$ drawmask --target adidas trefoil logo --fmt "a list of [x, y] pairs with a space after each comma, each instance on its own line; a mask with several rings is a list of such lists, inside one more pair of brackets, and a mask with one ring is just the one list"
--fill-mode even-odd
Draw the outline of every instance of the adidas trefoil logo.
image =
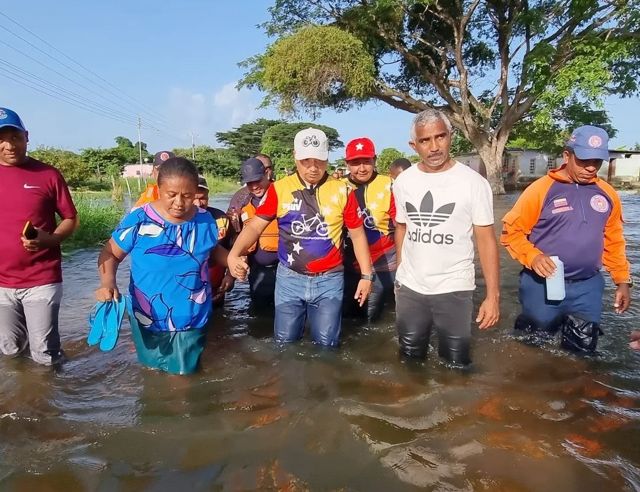
[[[417, 230], [411, 231], [407, 234], [409, 240], [426, 244], [453, 244], [454, 240], [453, 234], [447, 234], [433, 233], [432, 228], [444, 223], [450, 218], [455, 208], [456, 203], [452, 202], [441, 206], [434, 211], [434, 202], [432, 194], [429, 190], [423, 198], [418, 211], [415, 206], [408, 202], [405, 203], [408, 218], [419, 227]], [[423, 227], [428, 229], [423, 231]]]

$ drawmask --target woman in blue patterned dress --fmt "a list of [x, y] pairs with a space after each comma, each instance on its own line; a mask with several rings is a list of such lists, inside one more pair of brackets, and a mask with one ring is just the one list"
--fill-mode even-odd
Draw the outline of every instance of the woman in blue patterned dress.
[[176, 374], [187, 374], [195, 371], [205, 343], [205, 330], [212, 308], [212, 295], [208, 271], [209, 260], [226, 264], [227, 251], [217, 245], [217, 226], [210, 213], [193, 205], [198, 186], [198, 172], [193, 163], [183, 158], [171, 158], [162, 164], [158, 175], [159, 199], [133, 211], [124, 217], [101, 252], [98, 262], [101, 285], [96, 294], [97, 301], [108, 301], [119, 296], [116, 280], [117, 267], [128, 254], [131, 258], [129, 292], [138, 326], [132, 326], [132, 333], [139, 360], [143, 365]]

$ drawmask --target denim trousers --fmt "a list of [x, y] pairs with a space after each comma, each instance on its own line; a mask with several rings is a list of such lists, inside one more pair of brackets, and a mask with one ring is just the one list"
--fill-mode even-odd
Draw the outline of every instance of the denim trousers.
[[566, 279], [565, 284], [566, 297], [561, 301], [547, 301], [546, 296], [546, 280], [530, 270], [525, 269], [520, 273], [519, 299], [522, 306], [522, 315], [534, 322], [539, 329], [553, 330], [564, 315], [569, 314], [577, 315], [582, 319], [600, 324], [604, 286], [604, 278], [600, 272], [588, 279], [571, 281]]
[[279, 263], [277, 271], [275, 294], [275, 320], [274, 333], [275, 341], [281, 343], [293, 342], [302, 338], [307, 319], [309, 321], [312, 340], [317, 344], [334, 347], [339, 345], [339, 339], [341, 328], [341, 321], [344, 280], [343, 272], [326, 273], [318, 275], [307, 275], [296, 272]]

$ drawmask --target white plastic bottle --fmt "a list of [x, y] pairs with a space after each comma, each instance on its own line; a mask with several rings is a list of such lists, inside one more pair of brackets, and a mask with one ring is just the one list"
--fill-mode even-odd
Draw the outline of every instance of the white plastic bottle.
[[564, 266], [563, 262], [559, 258], [558, 256], [551, 256], [552, 261], [556, 264], [556, 269], [553, 275], [546, 278], [546, 296], [548, 301], [560, 301], [564, 299], [566, 294], [565, 291]]

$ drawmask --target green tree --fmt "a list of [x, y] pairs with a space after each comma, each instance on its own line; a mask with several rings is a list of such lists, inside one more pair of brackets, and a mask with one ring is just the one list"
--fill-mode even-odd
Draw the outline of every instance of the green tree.
[[234, 153], [239, 161], [243, 161], [260, 153], [262, 145], [262, 139], [265, 132], [269, 128], [282, 122], [282, 120], [272, 120], [261, 118], [253, 122], [244, 124], [230, 131], [216, 133], [216, 139]]
[[591, 108], [577, 100], [563, 107], [553, 111], [553, 121], [550, 125], [540, 123], [536, 118], [532, 116], [525, 118], [516, 124], [510, 136], [508, 146], [520, 148], [540, 150], [553, 155], [560, 155], [565, 143], [575, 128], [587, 124], [599, 126], [605, 129], [611, 137], [615, 137], [618, 131], [612, 126], [608, 116], [605, 111]]
[[452, 138], [451, 151], [452, 156], [469, 153], [475, 151], [472, 143], [462, 135], [461, 135], [459, 131], [455, 131]]
[[477, 150], [485, 163], [494, 192], [502, 192], [501, 163], [504, 149], [515, 124], [529, 117], [540, 127], [552, 127], [554, 111], [560, 111], [576, 100], [599, 110], [605, 95], [614, 93], [627, 96], [637, 93], [640, 68], [640, 0], [616, 1], [590, 0], [507, 0], [498, 2], [489, 0], [458, 1], [428, 0], [276, 0], [270, 10], [271, 20], [265, 24], [268, 33], [278, 38], [265, 52], [243, 62], [248, 69], [242, 85], [258, 87], [266, 92], [265, 104], [277, 103], [283, 112], [299, 109], [311, 111], [326, 107], [343, 110], [370, 100], [377, 100], [412, 113], [433, 107], [446, 111], [454, 125]]
[[81, 156], [71, 151], [50, 147], [39, 146], [36, 150], [29, 153], [30, 156], [41, 161], [52, 165], [58, 169], [71, 187], [76, 187], [88, 181], [92, 176], [92, 170], [89, 164], [83, 160]]
[[261, 151], [271, 157], [274, 163], [277, 173], [281, 174], [286, 170], [292, 169], [295, 165], [293, 154], [293, 147], [295, 135], [301, 130], [311, 127], [322, 130], [326, 134], [329, 141], [329, 150], [334, 150], [344, 146], [343, 142], [339, 140], [339, 135], [337, 130], [331, 127], [314, 123], [304, 122], [291, 123], [283, 122], [268, 128], [263, 135]]
[[406, 157], [404, 153], [394, 148], [386, 148], [381, 151], [377, 157], [376, 165], [377, 169], [380, 173], [387, 174], [391, 163], [397, 159]]
[[[240, 160], [232, 149], [214, 148], [204, 145], [195, 147], [195, 163], [198, 167], [200, 172], [210, 174], [222, 178], [235, 180], [239, 178]], [[177, 148], [172, 151], [178, 156], [185, 157], [192, 160], [192, 148]]]

